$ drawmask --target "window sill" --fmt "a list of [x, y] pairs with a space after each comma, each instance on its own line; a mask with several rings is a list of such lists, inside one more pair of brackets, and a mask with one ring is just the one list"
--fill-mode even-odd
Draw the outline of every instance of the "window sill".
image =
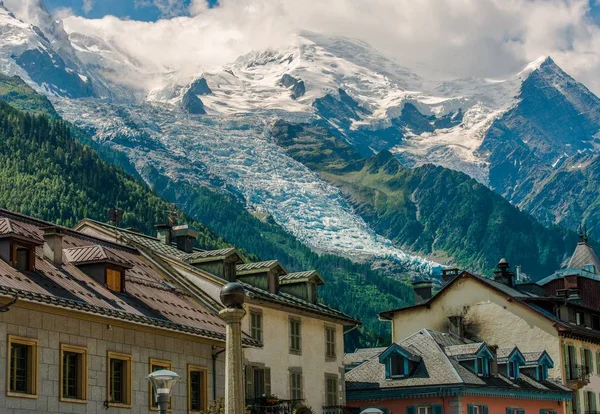
[[302, 355], [302, 351], [300, 350], [294, 350], [290, 349], [289, 352], [291, 354], [300, 356]]
[[87, 399], [83, 399], [67, 398], [60, 397], [59, 400], [60, 402], [67, 403], [88, 404], [88, 400]]
[[110, 407], [119, 408], [126, 408], [130, 409], [132, 408], [132, 404], [116, 403], [108, 403], [109, 408]]
[[336, 362], [337, 360], [337, 356], [333, 355], [326, 355], [325, 359], [327, 363], [328, 362]]
[[8, 392], [5, 394], [9, 397], [20, 398], [35, 399], [39, 398], [37, 394], [32, 394], [13, 392]]

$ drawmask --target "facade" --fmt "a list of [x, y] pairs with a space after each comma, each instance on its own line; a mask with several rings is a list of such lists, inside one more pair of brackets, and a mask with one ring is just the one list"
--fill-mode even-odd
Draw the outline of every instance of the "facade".
[[505, 347], [517, 346], [523, 352], [532, 352], [543, 348], [555, 363], [553, 368], [549, 368], [549, 377], [569, 387], [573, 392], [573, 399], [567, 406], [568, 412], [581, 413], [597, 412], [600, 402], [600, 327], [597, 323], [600, 317], [599, 307], [595, 297], [600, 286], [597, 257], [583, 235], [569, 266], [536, 283], [523, 283], [516, 279], [505, 259], [500, 262], [494, 280], [455, 270], [444, 272], [444, 287], [434, 296], [425, 294], [422, 301], [411, 307], [380, 313], [382, 319], [391, 321], [393, 341], [399, 341], [424, 327], [431, 329], [457, 333], [468, 338], [479, 338], [494, 346]]
[[237, 281], [243, 285], [247, 293], [245, 308], [247, 314], [242, 323], [242, 328], [255, 340], [262, 343], [262, 347], [244, 349], [246, 403], [258, 413], [265, 402], [266, 396], [275, 396], [283, 405], [297, 407], [304, 405], [311, 407], [316, 413], [341, 413], [345, 404], [343, 355], [344, 345], [344, 333], [358, 325], [359, 321], [323, 304], [318, 301], [317, 287], [325, 282], [316, 271], [290, 273], [276, 260], [254, 263], [245, 263], [234, 248], [212, 251], [195, 250], [188, 244], [180, 241], [180, 237], [190, 237], [183, 227], [158, 226], [158, 237], [152, 237], [85, 219], [76, 226], [78, 230], [138, 248], [159, 264], [178, 274], [179, 280], [191, 290], [197, 291], [206, 305], [217, 310], [221, 307], [218, 297], [221, 286], [230, 281]]
[[[209, 400], [224, 393], [224, 363], [212, 356], [225, 346], [225, 324], [214, 311], [202, 305], [200, 301], [141, 254], [139, 250], [0, 209], [0, 348], [0, 413], [39, 413], [78, 412], [147, 413], [156, 409], [146, 376], [154, 370], [166, 368], [176, 371], [183, 378], [175, 387], [172, 402], [172, 413], [196, 413], [206, 408]], [[246, 337], [243, 342], [249, 347], [259, 344]]]
[[563, 412], [564, 402], [572, 397], [568, 388], [548, 379], [548, 370], [554, 366], [553, 362], [545, 351], [523, 353], [517, 347], [503, 348], [490, 347], [484, 342], [474, 342], [451, 334], [423, 329], [383, 350], [377, 349], [374, 353], [361, 349], [359, 358], [348, 355], [349, 360], [365, 359], [347, 373], [346, 380], [348, 405], [362, 409], [377, 408], [388, 414], [428, 414], [543, 413], [547, 414]]

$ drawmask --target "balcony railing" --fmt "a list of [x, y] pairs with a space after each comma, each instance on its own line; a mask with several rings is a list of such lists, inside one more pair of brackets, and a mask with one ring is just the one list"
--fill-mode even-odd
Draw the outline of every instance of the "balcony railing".
[[252, 414], [293, 414], [295, 409], [303, 404], [303, 400], [288, 400], [272, 399], [265, 397], [261, 398], [246, 400], [246, 408]]
[[587, 365], [566, 364], [566, 379], [569, 381], [573, 381], [585, 383], [589, 383], [590, 369]]
[[323, 414], [358, 414], [361, 412], [361, 408], [342, 406], [322, 406]]

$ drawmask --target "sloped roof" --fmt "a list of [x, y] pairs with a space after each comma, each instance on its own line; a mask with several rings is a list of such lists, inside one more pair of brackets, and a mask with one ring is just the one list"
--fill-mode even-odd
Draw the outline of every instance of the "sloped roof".
[[17, 236], [21, 238], [29, 239], [33, 244], [39, 244], [43, 243], [43, 236], [35, 232], [32, 232], [18, 222], [7, 217], [2, 217], [4, 218], [0, 218], [0, 236]]
[[209, 261], [220, 260], [229, 257], [233, 255], [239, 255], [235, 248], [224, 248], [224, 249], [201, 251], [196, 251], [189, 253], [180, 256], [183, 260], [189, 263], [199, 263]]
[[476, 342], [472, 343], [448, 346], [444, 347], [444, 352], [449, 356], [457, 357], [462, 358], [470, 358], [475, 357], [478, 352], [485, 344], [482, 342]]
[[[63, 227], [63, 245], [67, 258], [61, 267], [57, 267], [44, 257], [42, 245], [36, 248], [35, 272], [21, 272], [0, 259], [0, 295], [19, 295], [20, 300], [33, 301], [71, 309], [78, 311], [189, 334], [222, 342], [225, 338], [225, 325], [218, 314], [201, 305], [189, 295], [167, 281], [164, 275], [148, 264], [136, 249], [117, 244]], [[125, 293], [117, 293], [110, 290], [87, 275], [73, 262], [68, 260], [76, 253], [80, 253], [86, 257], [96, 257], [100, 255], [125, 261], [131, 266], [125, 273]], [[0, 209], [0, 218], [8, 218], [31, 234], [41, 238], [43, 234], [43, 228], [52, 224]], [[245, 338], [244, 343], [256, 346], [256, 342]]]
[[101, 245], [90, 245], [88, 246], [81, 246], [62, 250], [65, 255], [66, 261], [79, 265], [84, 264], [102, 262], [107, 262], [116, 264], [123, 267], [130, 268], [134, 266], [130, 263], [116, 251], [113, 251]]
[[[490, 389], [512, 392], [521, 390], [526, 391], [544, 392], [563, 395], [568, 398], [570, 394], [570, 390], [564, 386], [548, 381], [539, 382], [523, 373], [520, 379], [510, 379], [503, 375], [485, 377], [477, 375], [466, 366], [461, 364], [456, 357], [448, 354], [447, 349], [452, 347], [451, 354], [458, 345], [454, 345], [444, 348], [436, 339], [444, 339], [443, 334], [428, 329], [424, 329], [397, 343], [408, 350], [421, 357], [421, 361], [409, 376], [401, 378], [386, 379], [385, 366], [379, 362], [379, 353], [373, 355], [363, 362], [346, 373], [346, 388], [349, 398], [352, 393], [367, 390], [403, 389], [417, 387], [421, 390], [425, 387], [439, 388], [444, 386], [469, 387], [490, 387]], [[465, 349], [473, 349], [477, 343], [469, 343], [465, 341]], [[480, 342], [479, 347], [486, 345]]]
[[568, 264], [568, 268], [577, 269], [583, 269], [585, 265], [594, 265], [596, 270], [596, 274], [600, 274], [600, 259], [597, 255], [593, 249], [588, 243], [584, 241], [580, 241], [577, 246]]
[[378, 347], [376, 348], [363, 348], [357, 349], [351, 353], [347, 353], [344, 355], [343, 364], [347, 366], [350, 365], [355, 365], [363, 362], [371, 358], [379, 355], [388, 348], [384, 347]]
[[281, 285], [298, 283], [305, 282], [311, 280], [316, 280], [317, 284], [321, 285], [325, 283], [324, 280], [319, 273], [315, 270], [311, 270], [307, 271], [290, 273], [279, 276], [279, 280]]
[[262, 272], [269, 271], [277, 267], [280, 267], [280, 273], [287, 273], [284, 267], [280, 264], [278, 260], [268, 260], [270, 261], [257, 262], [240, 264], [236, 266], [236, 271], [238, 275], [242, 275]]

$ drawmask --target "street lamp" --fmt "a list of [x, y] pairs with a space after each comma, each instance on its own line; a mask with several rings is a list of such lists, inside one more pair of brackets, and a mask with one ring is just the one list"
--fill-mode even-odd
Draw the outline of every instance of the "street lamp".
[[169, 406], [170, 400], [174, 385], [179, 381], [180, 377], [178, 374], [169, 370], [157, 370], [148, 375], [147, 378], [152, 385], [156, 396], [156, 401], [158, 405], [159, 414], [166, 414]]

